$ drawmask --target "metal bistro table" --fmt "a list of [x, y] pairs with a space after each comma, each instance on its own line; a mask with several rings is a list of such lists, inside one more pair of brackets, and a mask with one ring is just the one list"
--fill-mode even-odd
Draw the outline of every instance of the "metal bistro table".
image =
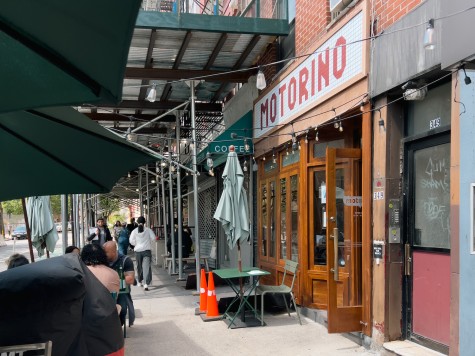
[[[224, 319], [228, 324], [228, 328], [236, 328], [252, 326], [260, 326], [261, 322], [257, 312], [253, 305], [248, 300], [251, 295], [256, 289], [260, 277], [271, 274], [267, 271], [252, 267], [246, 267], [248, 268], [243, 268], [241, 272], [236, 268], [224, 269], [218, 269], [213, 271], [217, 276], [226, 281], [235, 293], [236, 295], [224, 313]], [[253, 318], [246, 320], [246, 305], [253, 314]], [[242, 279], [247, 277], [251, 277], [249, 286], [244, 287]], [[236, 302], [239, 302], [239, 306], [235, 314], [229, 311]], [[234, 284], [232, 279], [239, 279], [239, 284]], [[240, 319], [235, 317], [241, 314]]]

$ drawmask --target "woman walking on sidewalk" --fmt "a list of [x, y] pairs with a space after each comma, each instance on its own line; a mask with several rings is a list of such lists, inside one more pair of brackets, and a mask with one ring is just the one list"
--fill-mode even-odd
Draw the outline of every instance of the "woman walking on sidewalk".
[[143, 286], [146, 291], [148, 291], [148, 287], [151, 283], [152, 275], [151, 268], [151, 264], [152, 252], [151, 254], [152, 243], [157, 238], [151, 229], [144, 226], [145, 222], [145, 218], [142, 216], [137, 219], [138, 227], [132, 231], [130, 238], [130, 243], [135, 246], [134, 250], [136, 255], [138, 279], [140, 286]]

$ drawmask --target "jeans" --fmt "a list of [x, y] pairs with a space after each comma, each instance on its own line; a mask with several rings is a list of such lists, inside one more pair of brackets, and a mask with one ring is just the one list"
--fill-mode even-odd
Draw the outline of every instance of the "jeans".
[[126, 315], [128, 309], [129, 317], [129, 325], [130, 325], [134, 324], [135, 318], [135, 311], [132, 299], [130, 293], [123, 293], [118, 295], [117, 302], [121, 307], [122, 308], [119, 316], [120, 318], [121, 324], [122, 326], [125, 322]]
[[151, 283], [152, 277], [151, 266], [151, 262], [152, 254], [150, 250], [145, 250], [147, 251], [138, 252], [134, 253], [136, 254], [137, 267], [138, 279], [139, 282], [145, 281], [143, 282], [148, 285]]

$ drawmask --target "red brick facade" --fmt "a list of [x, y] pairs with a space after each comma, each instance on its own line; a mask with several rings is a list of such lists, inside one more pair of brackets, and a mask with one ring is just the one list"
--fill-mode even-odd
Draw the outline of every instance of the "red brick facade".
[[373, 4], [373, 8], [375, 17], [375, 33], [378, 33], [387, 28], [405, 15], [410, 12], [416, 7], [424, 1], [422, 0], [393, 0], [389, 1], [385, 0], [374, 0]]

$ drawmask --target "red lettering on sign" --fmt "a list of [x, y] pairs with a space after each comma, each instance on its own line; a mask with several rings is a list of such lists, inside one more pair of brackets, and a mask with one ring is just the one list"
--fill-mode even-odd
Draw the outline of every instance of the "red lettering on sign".
[[314, 77], [315, 79], [315, 59], [312, 59], [311, 64], [311, 96], [314, 96], [315, 94], [315, 82]]
[[280, 102], [281, 113], [280, 114], [282, 118], [284, 115], [284, 107], [285, 99], [284, 95], [286, 90], [286, 85], [285, 83], [279, 88]]
[[[335, 46], [333, 50], [333, 74], [336, 79], [338, 79], [342, 76], [346, 66], [346, 39], [342, 36], [340, 36], [337, 40]], [[342, 67], [338, 68], [338, 61], [339, 63], [338, 56], [339, 52], [341, 52], [341, 66]]]
[[273, 93], [271, 97], [270, 104], [270, 119], [271, 123], [274, 123], [276, 119], [277, 113], [277, 97], [275, 93]]
[[325, 55], [325, 60], [322, 59], [322, 54], [321, 52], [318, 56], [318, 91], [322, 91], [322, 77], [325, 81], [325, 86], [326, 88], [329, 84], [329, 49], [327, 48], [324, 53]]
[[[267, 127], [268, 125], [268, 99], [267, 99], [262, 103], [261, 104], [261, 115], [260, 120], [261, 118], [261, 126], [260, 124], [261, 131], [263, 127]], [[263, 124], [263, 120], [265, 117], [265, 121]]]
[[288, 106], [290, 110], [293, 110], [294, 106], [295, 108], [296, 98], [296, 86], [297, 86], [295, 77], [292, 77], [289, 82], [288, 101]]
[[301, 105], [304, 100], [308, 100], [308, 91], [306, 87], [309, 77], [308, 73], [308, 69], [304, 67], [300, 70], [299, 75], [299, 105], [300, 103]]

